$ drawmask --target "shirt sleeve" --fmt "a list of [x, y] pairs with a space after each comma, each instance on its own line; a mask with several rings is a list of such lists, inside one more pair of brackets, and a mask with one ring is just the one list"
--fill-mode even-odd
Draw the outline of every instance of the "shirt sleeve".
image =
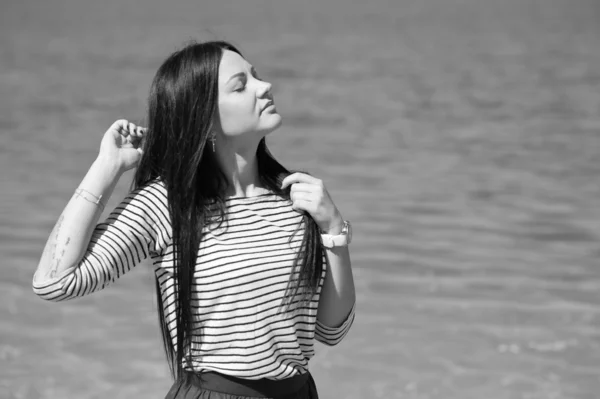
[[351, 327], [354, 321], [355, 313], [356, 301], [353, 306], [345, 320], [340, 326], [336, 327], [329, 327], [322, 323], [317, 319], [315, 329], [315, 339], [320, 342], [326, 345], [332, 346], [339, 344], [347, 334]]
[[33, 291], [41, 298], [52, 301], [60, 301], [87, 295], [105, 288], [151, 255], [161, 253], [170, 239], [166, 190], [159, 182], [153, 182], [130, 193], [111, 213], [105, 221], [96, 225], [85, 253], [79, 264], [57, 276], [40, 284], [33, 283]]

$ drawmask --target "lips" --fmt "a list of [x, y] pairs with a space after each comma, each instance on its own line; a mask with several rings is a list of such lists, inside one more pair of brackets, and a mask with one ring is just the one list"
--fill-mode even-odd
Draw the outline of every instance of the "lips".
[[263, 107], [261, 110], [261, 112], [263, 111], [270, 106], [274, 104], [273, 100], [269, 100]]

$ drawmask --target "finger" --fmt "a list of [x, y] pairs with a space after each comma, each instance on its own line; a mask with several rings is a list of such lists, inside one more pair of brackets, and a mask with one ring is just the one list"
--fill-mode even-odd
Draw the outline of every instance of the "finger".
[[315, 191], [315, 185], [307, 183], [293, 183], [291, 186], [291, 192], [304, 192], [311, 193]]
[[122, 128], [128, 125], [129, 121], [125, 119], [119, 119], [114, 122], [112, 126], [114, 128]]
[[289, 185], [293, 183], [308, 183], [315, 184], [321, 181], [320, 180], [307, 174], [299, 172], [296, 172], [286, 177], [282, 182], [281, 188], [284, 189]]
[[290, 198], [293, 202], [299, 200], [301, 200], [307, 202], [313, 202], [313, 197], [310, 193], [304, 192], [294, 192], [290, 194]]
[[135, 126], [134, 124], [133, 131], [132, 130], [131, 135], [137, 139], [141, 138], [140, 137], [140, 130], [139, 126]]
[[306, 212], [310, 213], [311, 206], [311, 202], [302, 199], [298, 199], [293, 202], [291, 208], [295, 211], [302, 213], [302, 212]]
[[115, 121], [111, 127], [112, 129], [117, 131], [120, 135], [126, 136], [128, 135], [127, 128], [128, 124], [129, 124], [128, 120], [124, 119], [120, 119], [116, 121]]
[[129, 123], [128, 126], [129, 134], [134, 135], [135, 135], [136, 127], [136, 125], [132, 123]]

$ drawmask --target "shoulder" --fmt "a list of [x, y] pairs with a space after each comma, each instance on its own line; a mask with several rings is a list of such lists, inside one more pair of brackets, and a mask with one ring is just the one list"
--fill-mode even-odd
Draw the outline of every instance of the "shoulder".
[[167, 191], [165, 183], [158, 179], [154, 179], [130, 192], [126, 199], [128, 199], [132, 202], [142, 202], [154, 205], [167, 205]]
[[168, 218], [168, 208], [167, 191], [164, 183], [158, 180], [152, 180], [128, 193], [119, 206], [114, 210], [118, 213], [125, 213], [139, 216], [148, 221]]

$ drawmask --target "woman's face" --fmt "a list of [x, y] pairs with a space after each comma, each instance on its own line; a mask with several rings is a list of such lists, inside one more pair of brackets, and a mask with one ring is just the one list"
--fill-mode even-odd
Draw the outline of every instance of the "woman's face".
[[218, 123], [223, 134], [228, 138], [234, 138], [247, 133], [257, 133], [260, 139], [280, 126], [282, 119], [275, 107], [271, 92], [271, 84], [260, 79], [252, 66], [240, 55], [232, 51], [224, 50], [219, 69], [219, 95], [218, 104], [219, 118]]

